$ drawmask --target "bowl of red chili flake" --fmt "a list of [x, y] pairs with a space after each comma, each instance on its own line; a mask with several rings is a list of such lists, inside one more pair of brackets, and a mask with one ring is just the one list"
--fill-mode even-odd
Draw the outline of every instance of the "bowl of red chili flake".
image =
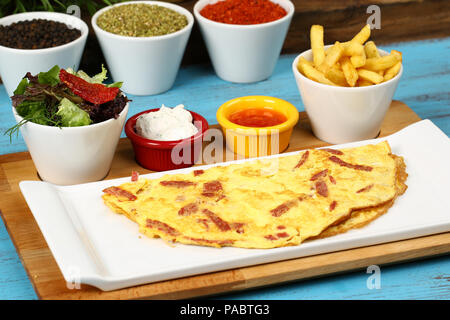
[[271, 76], [278, 60], [295, 8], [291, 1], [287, 0], [198, 0], [194, 7], [194, 14], [198, 23], [216, 74], [224, 80], [237, 83], [250, 83], [265, 80]]

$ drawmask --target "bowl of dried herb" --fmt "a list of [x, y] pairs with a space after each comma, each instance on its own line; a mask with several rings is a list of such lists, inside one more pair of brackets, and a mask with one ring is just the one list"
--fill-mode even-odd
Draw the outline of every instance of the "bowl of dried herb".
[[173, 85], [191, 32], [194, 21], [192, 14], [182, 7], [174, 4], [157, 1], [132, 1], [121, 3], [106, 7], [96, 12], [92, 19], [92, 25], [101, 47], [113, 79], [119, 79], [124, 82], [122, 90], [128, 94], [141, 95], [153, 95], [169, 90]]

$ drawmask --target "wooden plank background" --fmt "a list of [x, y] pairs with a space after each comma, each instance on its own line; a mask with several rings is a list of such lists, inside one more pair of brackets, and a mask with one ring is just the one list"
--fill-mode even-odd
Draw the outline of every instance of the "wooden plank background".
[[[335, 0], [291, 0], [295, 7], [295, 13], [281, 54], [296, 53], [309, 49], [309, 29], [312, 24], [322, 24], [325, 28], [325, 43], [333, 43], [337, 40], [342, 41], [349, 39], [360, 30], [370, 15], [366, 13], [367, 7], [371, 5], [378, 5], [381, 10], [381, 30], [373, 30], [372, 40], [380, 44], [392, 42], [408, 41], [444, 37], [450, 36], [450, 1], [446, 0], [347, 0], [343, 1]], [[82, 17], [90, 27], [90, 31], [81, 63], [79, 68], [91, 73], [97, 73], [100, 66], [105, 60], [90, 23], [91, 17], [87, 12], [82, 12]], [[195, 23], [181, 64], [186, 65], [209, 62], [209, 57], [197, 24]], [[183, 6], [192, 12], [196, 0], [170, 0], [164, 2], [171, 2]]]
[[[291, 0], [295, 7], [295, 13], [281, 53], [296, 53], [309, 49], [309, 29], [312, 24], [322, 24], [325, 28], [325, 43], [333, 43], [337, 40], [342, 41], [349, 39], [360, 30], [370, 15], [366, 13], [367, 7], [371, 5], [378, 5], [381, 10], [381, 30], [373, 30], [372, 40], [378, 43], [384, 43], [446, 37], [450, 35], [450, 1], [445, 0], [315, 0]], [[182, 64], [187, 65], [208, 62], [209, 58], [197, 24], [194, 24], [191, 36], [186, 49]], [[80, 69], [96, 72], [104, 59], [95, 36], [91, 28]], [[196, 0], [183, 1], [175, 0], [170, 2], [177, 3], [192, 12]], [[90, 24], [90, 17], [86, 14], [82, 17]]]

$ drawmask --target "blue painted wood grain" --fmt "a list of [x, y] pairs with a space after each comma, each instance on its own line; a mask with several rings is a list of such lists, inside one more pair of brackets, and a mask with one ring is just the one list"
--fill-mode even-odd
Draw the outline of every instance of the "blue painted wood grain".
[[[243, 299], [450, 299], [450, 257], [443, 257], [382, 268], [382, 281], [380, 290], [368, 290], [366, 284], [368, 275], [362, 271], [283, 285], [273, 286], [269, 288], [249, 291], [244, 293], [224, 296], [228, 298]], [[252, 84], [233, 84], [218, 79], [209, 65], [200, 65], [181, 68], [174, 87], [169, 91], [160, 95], [139, 97], [131, 96], [132, 101], [128, 117], [141, 111], [165, 104], [170, 107], [182, 103], [191, 109], [204, 115], [211, 124], [216, 123], [215, 112], [222, 103], [234, 97], [249, 95], [270, 95], [284, 99], [294, 104], [300, 111], [304, 110], [291, 69], [291, 65], [295, 55], [285, 55], [280, 58], [273, 76], [268, 80]], [[450, 66], [448, 57], [450, 56], [450, 38], [441, 39], [393, 44], [380, 47], [386, 50], [395, 49], [403, 52], [404, 73], [394, 98], [405, 102], [422, 118], [430, 119], [450, 136]], [[37, 299], [3, 223], [0, 223], [0, 299]], [[9, 99], [3, 86], [0, 85], [0, 155], [27, 150], [21, 137], [14, 137], [12, 143], [2, 133], [14, 123]]]
[[236, 294], [219, 296], [218, 299], [235, 299], [262, 300], [279, 299], [290, 300], [294, 299], [311, 300], [346, 300], [353, 299], [357, 300], [366, 299], [376, 300], [389, 299], [415, 300], [422, 299], [450, 299], [450, 258], [436, 258], [426, 260], [380, 267], [380, 285], [378, 289], [366, 284], [372, 274], [363, 270], [345, 274], [325, 277], [317, 279], [270, 287], [263, 289], [251, 290]]

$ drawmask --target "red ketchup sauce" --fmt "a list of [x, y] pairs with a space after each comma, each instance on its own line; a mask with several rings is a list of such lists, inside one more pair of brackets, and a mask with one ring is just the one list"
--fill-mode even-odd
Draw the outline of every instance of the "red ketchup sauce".
[[267, 127], [279, 125], [287, 120], [287, 117], [283, 114], [277, 111], [271, 109], [259, 108], [248, 108], [250, 109], [245, 109], [232, 113], [228, 118], [229, 121], [234, 123], [238, 125], [249, 127]]

